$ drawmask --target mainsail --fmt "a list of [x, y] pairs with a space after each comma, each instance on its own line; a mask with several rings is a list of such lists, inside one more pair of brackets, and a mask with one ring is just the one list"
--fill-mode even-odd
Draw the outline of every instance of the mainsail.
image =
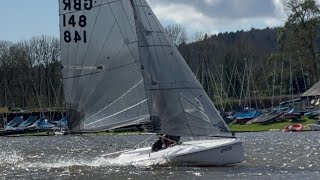
[[151, 125], [151, 132], [183, 136], [206, 136], [229, 131], [220, 115], [177, 49], [145, 0], [60, 0], [60, 21], [63, 74], [66, 106], [70, 110], [69, 115], [72, 130], [89, 131], [95, 131], [106, 130], [146, 122]]

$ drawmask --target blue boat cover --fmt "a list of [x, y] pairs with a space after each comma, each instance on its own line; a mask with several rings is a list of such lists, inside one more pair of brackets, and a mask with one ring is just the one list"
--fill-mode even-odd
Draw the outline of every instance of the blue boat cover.
[[57, 121], [55, 121], [56, 127], [63, 129], [68, 129], [68, 121], [67, 117], [62, 118], [61, 120]]
[[262, 115], [264, 113], [259, 112], [261, 111], [253, 110], [245, 110], [244, 112], [240, 112], [235, 114], [234, 117], [234, 118], [239, 120], [244, 119], [253, 119], [258, 117]]
[[31, 116], [27, 119], [27, 120], [20, 124], [18, 127], [22, 128], [27, 127], [35, 123], [37, 119], [35, 118], [37, 117]]
[[6, 125], [6, 129], [10, 129], [16, 127], [18, 127], [23, 121], [23, 117], [19, 117], [21, 116], [17, 117], [16, 117]]
[[34, 123], [33, 126], [34, 126], [39, 129], [50, 129], [55, 127], [54, 125], [48, 122], [48, 120], [43, 117], [41, 118]]

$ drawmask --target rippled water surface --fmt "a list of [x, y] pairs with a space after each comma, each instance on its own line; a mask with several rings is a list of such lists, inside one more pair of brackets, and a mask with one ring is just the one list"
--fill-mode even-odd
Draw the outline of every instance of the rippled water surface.
[[246, 153], [246, 162], [234, 167], [211, 168], [178, 167], [156, 166], [150, 166], [153, 162], [149, 164], [128, 164], [118, 161], [111, 157], [101, 157], [105, 154], [116, 151], [131, 148], [148, 138], [151, 135], [127, 135], [109, 136], [105, 135], [97, 136], [62, 136], [40, 137], [0, 137], [0, 178], [29, 179], [129, 179], [227, 179], [320, 179], [320, 132], [292, 133], [268, 132], [266, 133], [250, 133], [238, 134], [238, 137], [244, 141], [244, 146]]

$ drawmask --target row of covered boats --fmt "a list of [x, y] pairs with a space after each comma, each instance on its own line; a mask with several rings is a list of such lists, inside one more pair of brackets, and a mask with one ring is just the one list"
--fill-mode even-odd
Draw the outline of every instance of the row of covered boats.
[[241, 112], [232, 113], [227, 117], [227, 121], [229, 122], [233, 122], [237, 124], [266, 124], [274, 122], [279, 120], [286, 119], [291, 119], [295, 120], [303, 116], [305, 116], [311, 119], [315, 119], [319, 118], [320, 114], [320, 110], [315, 107], [319, 105], [318, 103], [320, 99], [317, 99], [317, 101], [312, 101], [311, 105], [309, 106], [305, 106], [304, 104], [305, 102], [300, 98], [298, 99], [283, 102], [277, 107], [270, 110], [267, 110], [261, 111], [251, 108], [246, 108]]
[[67, 130], [68, 128], [68, 122], [67, 118], [64, 117], [58, 120], [49, 120], [44, 116], [34, 116], [32, 115], [27, 118], [24, 118], [24, 116], [17, 116], [10, 120], [9, 119], [7, 124], [6, 122], [6, 118], [3, 118], [3, 131], [1, 132], [11, 132], [12, 134], [16, 133], [41, 130], [47, 131], [51, 130], [52, 131], [58, 131]]

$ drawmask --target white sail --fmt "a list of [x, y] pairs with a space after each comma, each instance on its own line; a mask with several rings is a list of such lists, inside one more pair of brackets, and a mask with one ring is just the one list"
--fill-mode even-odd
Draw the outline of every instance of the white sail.
[[60, 0], [60, 18], [62, 61], [63, 66], [64, 88], [65, 96], [67, 107], [75, 112], [70, 116], [73, 130], [102, 130], [131, 121], [144, 120], [149, 113], [147, 106], [142, 76], [140, 70], [138, 44], [134, 25], [133, 12], [129, 1], [94, 0]]
[[64, 85], [64, 89], [67, 107], [74, 111], [71, 115], [73, 130], [104, 130], [144, 121], [150, 121], [153, 132], [184, 136], [200, 136], [215, 135], [223, 131], [229, 131], [223, 120], [211, 101], [202, 88], [176, 47], [172, 42], [145, 0], [60, 0], [60, 21]]

